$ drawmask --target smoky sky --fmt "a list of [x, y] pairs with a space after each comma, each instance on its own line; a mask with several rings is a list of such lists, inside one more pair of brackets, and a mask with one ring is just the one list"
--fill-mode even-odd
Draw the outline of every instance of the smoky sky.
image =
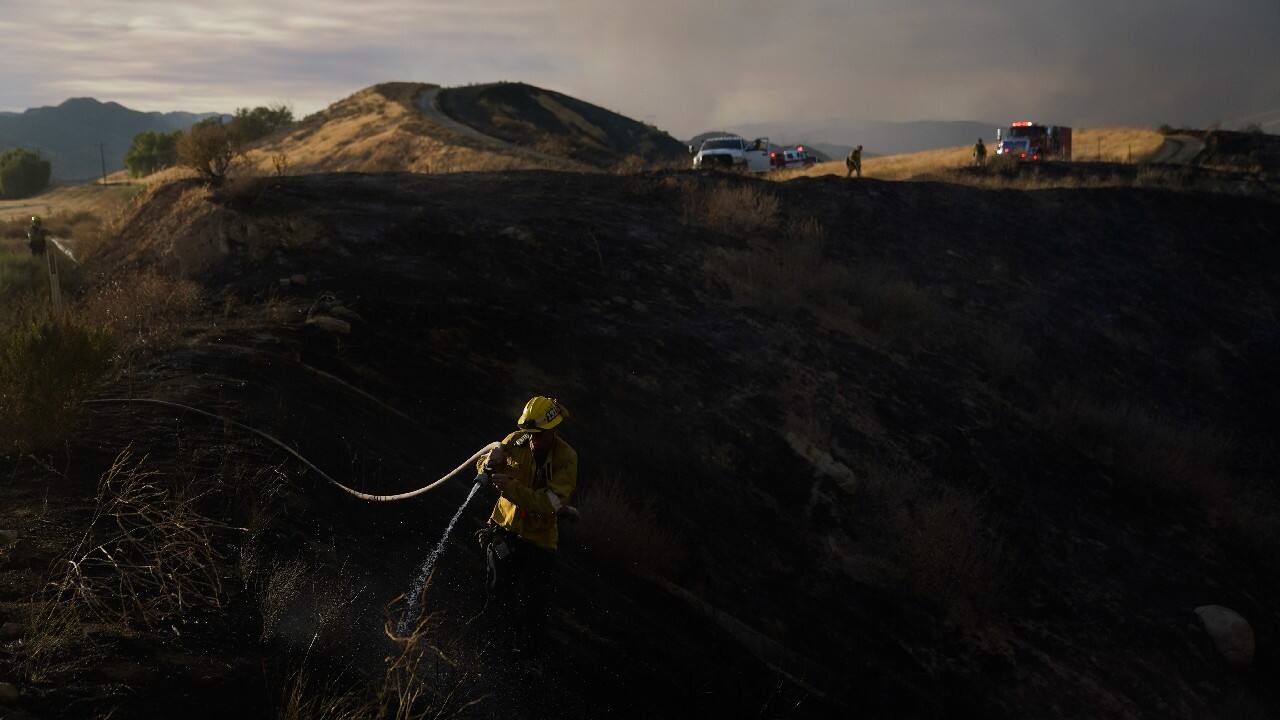
[[286, 101], [304, 115], [376, 82], [407, 79], [447, 85], [517, 79], [564, 92], [661, 126], [679, 137], [720, 125], [787, 121], [957, 119], [997, 121], [1024, 117], [1080, 126], [1239, 123], [1252, 121], [1280, 130], [1280, 0], [1190, 1], [1182, 0], [1054, 0], [947, 2], [940, 0], [646, 1], [528, 0], [410, 2], [406, 0], [159, 3], [131, 0], [17, 2], [0, 0], [0, 29], [5, 61], [0, 67], [0, 110], [18, 110], [87, 95], [147, 110], [225, 111], [244, 105]]

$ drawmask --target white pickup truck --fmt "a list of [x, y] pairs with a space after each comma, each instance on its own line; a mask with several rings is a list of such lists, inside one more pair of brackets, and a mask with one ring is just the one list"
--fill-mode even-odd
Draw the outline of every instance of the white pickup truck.
[[770, 158], [770, 145], [767, 138], [758, 138], [750, 142], [739, 136], [722, 136], [705, 139], [693, 159], [693, 169], [698, 170], [716, 169], [742, 172], [767, 173], [772, 169]]

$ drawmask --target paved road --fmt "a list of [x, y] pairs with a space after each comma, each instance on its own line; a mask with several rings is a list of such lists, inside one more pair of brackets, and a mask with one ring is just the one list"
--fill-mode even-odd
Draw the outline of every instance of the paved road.
[[1148, 162], [1171, 164], [1191, 164], [1204, 148], [1204, 143], [1195, 137], [1184, 135], [1170, 135], [1165, 138], [1163, 143], [1150, 158]]

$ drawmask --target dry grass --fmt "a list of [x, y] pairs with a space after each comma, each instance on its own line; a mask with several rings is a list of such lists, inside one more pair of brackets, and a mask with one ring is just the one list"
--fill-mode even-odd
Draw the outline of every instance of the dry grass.
[[872, 266], [851, 275], [850, 293], [859, 312], [858, 317], [860, 324], [874, 332], [895, 340], [913, 339], [917, 344], [926, 345], [933, 344], [941, 339], [946, 326], [946, 314], [926, 291], [910, 280], [895, 277], [886, 269]]
[[1218, 505], [1227, 489], [1221, 466], [1233, 445], [1224, 435], [1204, 426], [1179, 424], [1150, 410], [1127, 402], [1099, 403], [1079, 395], [1058, 391], [1039, 415], [1040, 426], [1051, 436], [1094, 458], [1115, 472], [1116, 492], [1144, 501], [1171, 500], [1195, 500], [1210, 506]]
[[192, 281], [151, 271], [141, 271], [125, 276], [116, 276], [110, 281], [91, 290], [77, 307], [85, 321], [93, 325], [109, 328], [125, 354], [170, 347], [177, 341], [191, 316], [201, 307], [201, 287]]
[[706, 260], [707, 270], [726, 282], [736, 302], [743, 305], [788, 313], [800, 307], [828, 304], [839, 297], [841, 289], [847, 285], [847, 271], [839, 265], [825, 261], [827, 234], [825, 228], [812, 218], [787, 227], [782, 242], [773, 244], [752, 240], [746, 250], [713, 249]]
[[370, 88], [357, 93], [298, 123], [286, 132], [273, 135], [245, 151], [239, 173], [266, 176], [277, 172], [276, 158], [287, 156], [287, 171], [292, 174], [344, 171], [369, 172], [480, 172], [553, 167], [565, 169], [578, 166], [567, 159], [560, 163], [518, 149], [504, 150], [500, 144], [471, 141], [431, 122], [412, 106], [419, 86], [405, 83], [393, 92], [383, 88]]
[[193, 609], [221, 607], [223, 559], [213, 547], [212, 533], [226, 527], [194, 511], [195, 497], [160, 486], [158, 473], [143, 468], [143, 460], [133, 464], [130, 450], [122, 451], [100, 480], [92, 518], [74, 548], [53, 569], [53, 577], [32, 601], [21, 646], [20, 674], [32, 683], [48, 682], [88, 667], [101, 654], [100, 642], [87, 636], [94, 624], [119, 631], [138, 624], [151, 628], [165, 625]]
[[1080, 162], [1142, 163], [1159, 149], [1164, 141], [1164, 135], [1157, 130], [1149, 128], [1139, 128], [1119, 127], [1117, 128], [1087, 128], [1076, 130], [1073, 134], [1073, 160]]
[[901, 510], [895, 523], [902, 543], [901, 552], [908, 586], [915, 594], [946, 613], [949, 620], [965, 625], [972, 625], [988, 610], [997, 595], [1002, 552], [999, 543], [989, 532], [989, 522], [979, 500], [972, 495], [956, 490], [942, 488], [924, 495], [908, 509]]
[[[1073, 134], [1073, 159], [1078, 162], [1094, 161], [1142, 163], [1162, 145], [1164, 136], [1152, 128], [1097, 128], [1075, 130]], [[972, 146], [961, 146], [919, 152], [866, 158], [863, 162], [863, 177], [898, 181], [927, 176], [934, 176], [972, 164]], [[846, 172], [844, 161], [840, 160], [815, 165], [809, 168], [769, 174], [770, 179], [783, 181], [802, 176], [817, 177], [832, 175], [844, 176]], [[991, 143], [995, 138], [985, 138]]]
[[43, 593], [32, 603], [22, 636], [21, 655], [17, 668], [20, 675], [30, 683], [47, 683], [59, 677], [74, 674], [91, 664], [97, 652], [95, 645], [89, 642], [83, 608], [75, 603], [66, 602], [55, 593]]
[[607, 564], [624, 566], [648, 574], [670, 577], [683, 558], [680, 547], [673, 533], [662, 527], [652, 506], [641, 503], [628, 494], [623, 483], [615, 477], [605, 477], [595, 482], [583, 494], [578, 506], [581, 513], [581, 520], [577, 523], [575, 534], [586, 550]]
[[729, 234], [747, 234], [759, 232], [776, 226], [779, 217], [780, 203], [777, 197], [765, 186], [755, 183], [733, 185], [718, 183], [710, 187], [692, 182], [684, 185], [681, 202], [682, 220], [686, 225], [710, 228]]
[[33, 214], [48, 218], [74, 215], [78, 213], [89, 213], [101, 217], [110, 217], [120, 206], [127, 205], [143, 189], [141, 185], [129, 184], [110, 185], [88, 184], [55, 187], [38, 196], [19, 200], [0, 200], [0, 218], [11, 221], [28, 221]]
[[281, 702], [276, 716], [277, 720], [373, 720], [378, 717], [377, 709], [364, 692], [357, 688], [343, 687], [326, 680], [313, 680], [305, 670], [298, 670], [288, 678], [281, 693]]
[[77, 603], [99, 618], [123, 624], [154, 627], [197, 609], [221, 607], [224, 596], [222, 581], [225, 560], [212, 544], [213, 533], [230, 528], [199, 513], [194, 506], [199, 497], [190, 495], [189, 488], [164, 488], [157, 471], [145, 469], [145, 457], [135, 462], [129, 449], [120, 452], [99, 482], [94, 514], [78, 545], [66, 560], [64, 573], [51, 584], [50, 592], [61, 601]]
[[926, 482], [914, 465], [904, 460], [875, 465], [862, 474], [854, 486], [854, 503], [880, 548], [880, 552], [896, 561], [898, 579], [907, 593], [941, 612], [950, 622], [967, 627], [978, 623], [996, 606], [1001, 589], [1002, 544], [981, 498], [969, 492]]
[[716, 248], [709, 252], [705, 264], [707, 272], [719, 278], [727, 285], [736, 303], [784, 315], [803, 309], [809, 310], [826, 326], [858, 336], [866, 330], [888, 341], [909, 343], [917, 348], [934, 345], [948, 339], [947, 312], [925, 290], [909, 280], [895, 277], [884, 267], [851, 268], [827, 257], [827, 230], [818, 222], [810, 218], [788, 224], [777, 241], [752, 239], [745, 250]]

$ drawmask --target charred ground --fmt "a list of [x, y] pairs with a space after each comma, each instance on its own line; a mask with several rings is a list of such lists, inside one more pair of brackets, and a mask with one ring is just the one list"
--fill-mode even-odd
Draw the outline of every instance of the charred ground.
[[[239, 181], [213, 193], [189, 182], [164, 186], [142, 205], [103, 257], [103, 268], [154, 268], [198, 279], [206, 299], [178, 349], [155, 354], [100, 395], [160, 397], [215, 411], [273, 434], [360, 489], [392, 493], [434, 477], [501, 433], [530, 392], [556, 394], [574, 414], [565, 434], [582, 457], [583, 526], [567, 529], [551, 661], [530, 677], [498, 651], [471, 646], [461, 625], [478, 602], [480, 555], [469, 538], [489, 503], [473, 505], [426, 598], [461, 665], [438, 675], [482, 717], [719, 715], [812, 716], [824, 710], [874, 716], [1220, 717], [1273, 711], [1280, 702], [1264, 679], [1276, 673], [1278, 502], [1271, 417], [1278, 403], [1276, 205], [1260, 199], [1125, 188], [1026, 191], [820, 178], [770, 184], [742, 178], [532, 172], [441, 176], [336, 174]], [[29, 598], [90, 510], [91, 489], [114, 453], [127, 445], [170, 474], [212, 479], [205, 511], [251, 533], [218, 536], [230, 564], [224, 605], [178, 625], [100, 637], [106, 655], [70, 676], [22, 681], [22, 644], [4, 646], [5, 676], [25, 682], [22, 711], [40, 718], [120, 706], [118, 717], [199, 702], [211, 715], [269, 713], [297, 666], [335, 686], [380, 674], [382, 606], [402, 590], [466, 492], [465, 481], [416, 503], [369, 507], [340, 495], [270, 446], [192, 415], [126, 406], [93, 409], [56, 457], [11, 462], [2, 518], [28, 549], [4, 556], [4, 622], [25, 622]], [[1215, 654], [1191, 610], [1208, 602], [1231, 606], [1253, 621], [1261, 647], [1252, 669], [1230, 670]], [[591, 527], [592, 491], [621, 485], [636, 511], [628, 527]], [[347, 318], [350, 334], [324, 332], [316, 317]], [[272, 597], [294, 568], [296, 590]]]

